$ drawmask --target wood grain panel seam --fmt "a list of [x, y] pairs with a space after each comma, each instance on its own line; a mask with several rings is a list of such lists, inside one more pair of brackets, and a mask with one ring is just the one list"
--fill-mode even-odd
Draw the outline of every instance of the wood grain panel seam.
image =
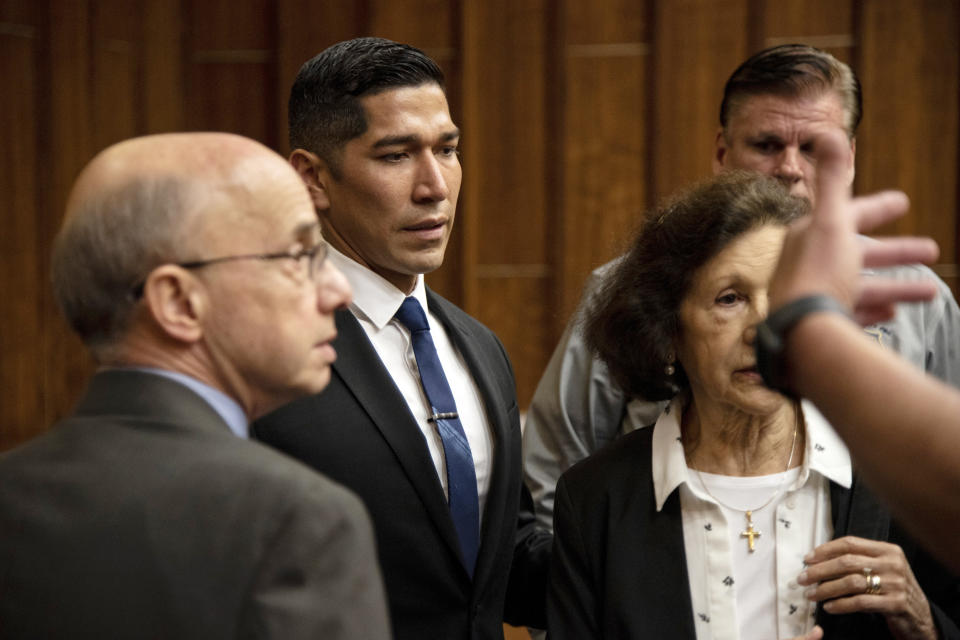
[[546, 264], [476, 264], [474, 274], [477, 279], [517, 278], [546, 278], [550, 276], [550, 267]]
[[960, 277], [960, 266], [954, 263], [941, 263], [939, 264], [935, 264], [930, 267], [936, 274], [942, 278], [956, 278]]
[[6, 22], [0, 22], [0, 36], [8, 36], [21, 38], [32, 39], [36, 37], [36, 28], [30, 25]]
[[226, 50], [199, 50], [194, 53], [192, 58], [193, 62], [203, 64], [228, 64], [237, 63], [260, 64], [269, 62], [272, 58], [272, 51], [268, 49], [228, 49]]
[[799, 35], [768, 37], [764, 39], [764, 47], [770, 47], [784, 44], [801, 43], [822, 49], [837, 49], [852, 48], [856, 46], [856, 40], [852, 34], [826, 34], [824, 35], [811, 35], [809, 36]]
[[602, 57], [641, 57], [649, 54], [650, 48], [649, 43], [639, 42], [625, 42], [621, 43], [587, 44], [569, 45], [566, 48], [566, 56], [571, 58]]
[[455, 59], [458, 51], [452, 47], [438, 47], [434, 48], [430, 47], [419, 47], [422, 51], [432, 59], [436, 61], [449, 61]]
[[135, 52], [134, 43], [131, 41], [112, 38], [113, 39], [107, 39], [103, 41], [102, 50], [114, 53], [131, 54]]

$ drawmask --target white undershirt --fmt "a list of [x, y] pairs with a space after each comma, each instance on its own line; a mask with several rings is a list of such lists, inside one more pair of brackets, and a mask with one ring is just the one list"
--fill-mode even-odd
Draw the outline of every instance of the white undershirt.
[[[794, 638], [813, 628], [815, 605], [803, 598], [803, 589], [797, 585], [796, 577], [803, 569], [803, 555], [832, 537], [829, 480], [849, 488], [852, 476], [849, 453], [834, 431], [810, 403], [802, 403], [807, 433], [803, 466], [783, 474], [746, 478], [701, 474], [712, 492], [733, 509], [722, 507], [704, 491], [696, 473], [687, 468], [680, 436], [680, 403], [676, 400], [656, 423], [653, 439], [653, 475], [658, 511], [674, 489], [680, 492], [685, 550], [697, 640], [764, 640]], [[739, 536], [746, 526], [745, 514], [735, 508], [754, 508], [763, 504], [786, 479], [781, 496], [753, 515], [754, 528], [763, 534], [756, 540], [754, 554], [749, 553], [746, 539]]]
[[[393, 317], [407, 295], [377, 274], [330, 247], [329, 259], [344, 273], [353, 290], [353, 301], [349, 308], [359, 322], [408, 406], [424, 437], [445, 495], [448, 491], [443, 446], [435, 425], [427, 421], [430, 414], [430, 407], [421, 385], [409, 331]], [[476, 471], [480, 514], [482, 521], [490, 480], [490, 470], [494, 444], [491, 430], [478, 389], [461, 355], [454, 347], [442, 324], [428, 309], [424, 283], [421, 275], [411, 296], [417, 298], [426, 313], [433, 341], [456, 403], [459, 416], [469, 443]]]

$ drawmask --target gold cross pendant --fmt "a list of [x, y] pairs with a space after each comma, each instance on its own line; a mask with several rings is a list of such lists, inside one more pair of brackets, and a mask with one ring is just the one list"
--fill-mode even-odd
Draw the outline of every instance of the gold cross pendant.
[[755, 551], [755, 538], [760, 537], [762, 532], [753, 528], [752, 517], [752, 511], [748, 509], [745, 513], [747, 521], [747, 531], [741, 532], [740, 536], [748, 539], [748, 548], [751, 553]]

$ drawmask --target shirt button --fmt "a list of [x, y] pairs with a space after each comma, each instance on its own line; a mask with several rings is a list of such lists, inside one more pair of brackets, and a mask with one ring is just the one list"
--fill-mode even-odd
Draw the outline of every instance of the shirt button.
[[788, 509], [794, 509], [796, 504], [794, 499], [792, 498], [791, 498], [787, 500], [786, 505]]
[[788, 582], [788, 588], [792, 590], [794, 590], [798, 588], [798, 583], [794, 580], [792, 580]]

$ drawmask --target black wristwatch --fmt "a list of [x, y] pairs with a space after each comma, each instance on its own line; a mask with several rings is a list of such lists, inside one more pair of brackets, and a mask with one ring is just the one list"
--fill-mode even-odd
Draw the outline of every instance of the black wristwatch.
[[757, 328], [755, 345], [758, 370], [767, 386], [789, 397], [796, 397], [787, 384], [787, 368], [783, 355], [788, 333], [804, 316], [812, 312], [827, 311], [839, 313], [848, 317], [846, 309], [834, 298], [824, 295], [812, 295], [791, 301], [772, 312]]

